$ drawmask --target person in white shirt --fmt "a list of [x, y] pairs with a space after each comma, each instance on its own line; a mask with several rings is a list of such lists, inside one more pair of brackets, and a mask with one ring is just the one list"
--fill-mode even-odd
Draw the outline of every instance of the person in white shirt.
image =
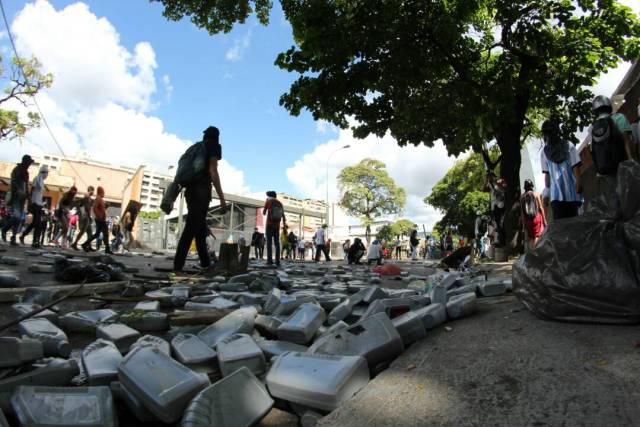
[[376, 238], [369, 246], [367, 254], [367, 264], [370, 265], [374, 261], [376, 261], [377, 265], [382, 265], [382, 245]]
[[29, 207], [29, 211], [32, 215], [32, 219], [31, 223], [23, 232], [20, 237], [20, 241], [23, 245], [25, 237], [33, 230], [33, 242], [31, 246], [34, 248], [40, 247], [40, 243], [42, 230], [43, 192], [44, 190], [44, 182], [48, 176], [48, 165], [42, 165], [37, 176], [32, 180], [31, 194]]
[[327, 225], [323, 224], [316, 232], [313, 239], [316, 247], [315, 262], [319, 262], [320, 260], [321, 253], [324, 253], [325, 259], [329, 263], [331, 260], [329, 255], [329, 251], [326, 244], [326, 233]]
[[297, 244], [298, 256], [300, 260], [305, 260], [306, 243], [305, 242], [302, 238], [300, 238]]

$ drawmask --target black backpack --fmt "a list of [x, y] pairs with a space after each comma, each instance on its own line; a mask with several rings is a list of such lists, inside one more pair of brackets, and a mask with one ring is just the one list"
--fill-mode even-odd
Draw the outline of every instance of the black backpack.
[[624, 144], [623, 136], [610, 116], [597, 119], [593, 124], [591, 134], [592, 138], [591, 151], [592, 157], [598, 174], [603, 175], [614, 175], [617, 173], [618, 165], [625, 159]]
[[536, 197], [532, 191], [527, 191], [524, 196], [524, 212], [526, 216], [532, 219], [535, 218], [538, 213], [539, 209], [538, 203]]
[[268, 215], [269, 222], [273, 224], [278, 223], [282, 220], [284, 213], [284, 209], [282, 204], [278, 199], [273, 199], [269, 210]]
[[174, 181], [183, 187], [187, 186], [205, 173], [207, 164], [206, 150], [204, 142], [198, 142], [191, 145], [179, 159]]

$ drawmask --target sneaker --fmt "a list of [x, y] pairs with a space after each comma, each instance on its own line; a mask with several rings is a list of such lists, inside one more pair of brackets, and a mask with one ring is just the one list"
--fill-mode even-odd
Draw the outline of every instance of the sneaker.
[[91, 252], [92, 250], [91, 246], [87, 245], [87, 243], [85, 243], [81, 245], [81, 248], [86, 252]]
[[74, 244], [70, 245], [71, 248], [76, 251], [80, 251], [79, 250], [77, 246], [77, 243], [72, 243]]
[[23, 245], [24, 245], [24, 241], [25, 237], [24, 235], [21, 235], [19, 238], [20, 243]]
[[17, 244], [15, 236], [12, 236], [11, 240], [10, 241], [10, 245], [13, 246], [17, 246]]
[[42, 246], [38, 243], [32, 243], [31, 247], [34, 249], [37, 249], [41, 247]]

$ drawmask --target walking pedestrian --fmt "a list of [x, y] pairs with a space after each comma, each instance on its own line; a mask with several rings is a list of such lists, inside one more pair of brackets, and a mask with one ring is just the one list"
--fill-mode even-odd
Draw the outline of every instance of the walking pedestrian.
[[[82, 249], [88, 252], [91, 250], [91, 242], [96, 239], [101, 233], [103, 236], [102, 244], [104, 243], [106, 254], [112, 254], [111, 248], [109, 242], [109, 234], [107, 222], [106, 209], [104, 198], [105, 193], [103, 187], [99, 186], [97, 189], [97, 195], [93, 207], [93, 211], [96, 229], [95, 234], [88, 239], [82, 246]], [[98, 243], [95, 250], [100, 250], [100, 244]]]
[[397, 235], [394, 243], [395, 251], [395, 258], [396, 260], [400, 260], [401, 259], [402, 251], [402, 242], [400, 238], [400, 235]]
[[574, 145], [561, 138], [559, 125], [555, 121], [547, 120], [542, 124], [542, 130], [545, 146], [541, 153], [541, 167], [545, 177], [545, 186], [549, 189], [549, 193], [554, 220], [578, 216], [578, 210], [582, 203], [582, 187], [579, 168], [581, 164], [581, 159]]
[[291, 251], [290, 245], [288, 239], [287, 227], [284, 225], [280, 234], [280, 239], [281, 249], [283, 254], [283, 258], [288, 259], [290, 259]]
[[[218, 168], [218, 163], [222, 158], [222, 150], [219, 141], [219, 129], [211, 126], [206, 129], [203, 134], [203, 140], [206, 156], [206, 167], [199, 177], [186, 186], [185, 196], [188, 210], [185, 226], [177, 246], [174, 262], [174, 271], [183, 271], [190, 243], [195, 237], [197, 250], [201, 267], [205, 269], [210, 267], [211, 261], [207, 249], [206, 240], [208, 229], [206, 220], [209, 204], [212, 198], [212, 183], [220, 201], [220, 214], [226, 213], [227, 206], [224, 194], [222, 190]], [[130, 222], [125, 228], [131, 237], [133, 227], [133, 215]]]
[[6, 242], [6, 235], [9, 230], [13, 231], [10, 243], [13, 246], [17, 245], [16, 241], [25, 204], [28, 198], [29, 173], [28, 168], [35, 161], [28, 155], [24, 155], [20, 163], [16, 165], [12, 171], [10, 181], [10, 193], [9, 200], [5, 201], [11, 210], [11, 215], [9, 219], [1, 230], [2, 240]]
[[258, 229], [257, 227], [256, 227], [253, 232], [251, 241], [251, 245], [254, 249], [254, 254], [256, 259], [261, 258], [260, 253], [260, 246], [261, 234]]
[[41, 246], [40, 240], [43, 233], [42, 221], [43, 211], [43, 200], [44, 182], [48, 176], [48, 165], [41, 165], [39, 172], [32, 182], [29, 211], [32, 215], [32, 220], [30, 225], [25, 229], [20, 237], [20, 241], [23, 245], [25, 237], [33, 230], [32, 248], [37, 248]]
[[534, 191], [534, 185], [532, 180], [526, 179], [524, 182], [524, 191], [520, 201], [522, 222], [523, 222], [530, 249], [535, 248], [547, 224], [542, 200], [539, 194]]
[[326, 263], [331, 261], [328, 248], [327, 247], [327, 239], [326, 232], [328, 225], [324, 224], [319, 228], [318, 228], [314, 236], [314, 243], [316, 248], [314, 261], [319, 263], [321, 254], [324, 254], [325, 259]]
[[343, 254], [343, 258], [344, 260], [348, 260], [348, 256], [349, 248], [351, 245], [351, 243], [349, 239], [346, 239], [342, 246]]
[[417, 251], [420, 240], [417, 236], [418, 236], [417, 226], [415, 224], [410, 235], [411, 259], [415, 261], [416, 259], [417, 261]]
[[286, 227], [286, 218], [284, 212], [284, 208], [282, 204], [277, 198], [277, 193], [274, 191], [266, 191], [267, 198], [263, 211], [263, 215], [266, 215], [266, 234], [267, 256], [267, 264], [271, 266], [274, 262], [272, 243], [275, 247], [275, 262], [276, 266], [280, 266], [280, 240], [279, 238], [280, 222]]
[[58, 204], [55, 215], [59, 228], [58, 233], [54, 239], [54, 243], [64, 249], [67, 249], [67, 237], [69, 226], [69, 216], [77, 191], [77, 187], [72, 186], [68, 191], [64, 193]]
[[306, 244], [306, 242], [301, 238], [300, 237], [297, 244], [298, 258], [303, 261], [305, 260]]
[[293, 231], [290, 231], [288, 235], [288, 240], [290, 255], [289, 259], [295, 260], [296, 256], [297, 242], [298, 238], [297, 237]]
[[94, 187], [88, 185], [87, 192], [81, 202], [79, 213], [80, 217], [79, 222], [79, 232], [71, 246], [73, 250], [78, 250], [77, 245], [82, 237], [85, 233], [88, 239], [93, 234], [92, 232], [91, 223], [92, 219], [91, 215], [93, 203], [92, 197], [94, 193]]

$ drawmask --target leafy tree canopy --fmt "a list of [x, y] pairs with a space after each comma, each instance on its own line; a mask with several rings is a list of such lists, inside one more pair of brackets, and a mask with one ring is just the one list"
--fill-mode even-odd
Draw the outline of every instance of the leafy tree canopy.
[[18, 59], [13, 57], [7, 74], [0, 57], [0, 78], [9, 82], [4, 91], [4, 96], [0, 96], [0, 139], [10, 139], [23, 136], [29, 129], [40, 126], [40, 115], [34, 112], [28, 112], [23, 117], [15, 108], [16, 102], [25, 107], [29, 107], [31, 98], [42, 89], [51, 86], [54, 77], [50, 74], [42, 74], [40, 70], [40, 63], [36, 58], [26, 59]]
[[[429, 195], [423, 200], [428, 204], [442, 211], [444, 216], [435, 227], [441, 232], [449, 228], [456, 229], [458, 233], [471, 238], [474, 234], [475, 219], [478, 211], [484, 213], [489, 210], [489, 194], [483, 190], [486, 176], [486, 169], [480, 154], [473, 153], [465, 158], [457, 161], [454, 165], [434, 187]], [[493, 156], [497, 155], [494, 149]]]
[[376, 218], [386, 215], [401, 213], [406, 202], [406, 195], [404, 189], [397, 187], [394, 181], [387, 172], [385, 164], [375, 159], [365, 158], [356, 165], [343, 168], [338, 177], [338, 184], [341, 195], [339, 205], [350, 215], [360, 219], [367, 229], [367, 238], [369, 240], [370, 226]]
[[409, 220], [405, 219], [400, 219], [392, 225], [391, 229], [393, 233], [394, 237], [399, 235], [402, 236], [402, 235], [409, 236], [415, 226], [415, 223]]
[[378, 228], [376, 235], [377, 239], [382, 241], [389, 242], [393, 241], [395, 237], [395, 236], [392, 229], [392, 225], [390, 225], [386, 224]]

